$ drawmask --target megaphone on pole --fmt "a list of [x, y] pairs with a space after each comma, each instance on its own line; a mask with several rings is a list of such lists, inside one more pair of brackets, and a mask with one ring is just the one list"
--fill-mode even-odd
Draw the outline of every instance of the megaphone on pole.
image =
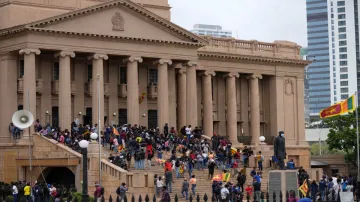
[[12, 121], [15, 126], [21, 129], [24, 129], [29, 127], [33, 124], [34, 120], [34, 118], [31, 112], [27, 110], [20, 110], [16, 112], [15, 112], [12, 117]]

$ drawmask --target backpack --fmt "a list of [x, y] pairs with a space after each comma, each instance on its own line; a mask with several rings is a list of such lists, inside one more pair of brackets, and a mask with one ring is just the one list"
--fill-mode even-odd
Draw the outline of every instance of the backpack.
[[116, 194], [119, 195], [120, 195], [120, 187], [118, 187], [116, 191]]
[[246, 181], [246, 176], [241, 174], [242, 175], [238, 175], [237, 182], [238, 180], [239, 184], [244, 184]]
[[101, 195], [104, 195], [104, 191], [105, 191], [104, 187], [101, 186]]

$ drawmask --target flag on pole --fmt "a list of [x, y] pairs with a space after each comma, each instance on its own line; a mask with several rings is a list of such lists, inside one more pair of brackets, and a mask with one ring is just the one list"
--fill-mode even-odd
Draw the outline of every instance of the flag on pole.
[[320, 118], [327, 118], [335, 116], [341, 115], [342, 111], [342, 107], [341, 103], [336, 103], [338, 104], [335, 104], [329, 107], [324, 109], [321, 111], [320, 112]]
[[303, 184], [299, 187], [299, 191], [304, 195], [302, 196], [306, 196], [308, 192], [308, 187], [307, 180], [305, 180]]
[[347, 99], [341, 102], [342, 108], [342, 114], [344, 113], [353, 112], [355, 109], [355, 94], [353, 95]]
[[349, 112], [353, 112], [355, 109], [355, 95], [352, 95], [352, 96], [346, 99], [327, 108], [323, 109], [320, 113], [320, 118], [327, 118], [340, 115], [345, 114]]
[[119, 133], [115, 127], [113, 127], [113, 134], [118, 136], [119, 134]]

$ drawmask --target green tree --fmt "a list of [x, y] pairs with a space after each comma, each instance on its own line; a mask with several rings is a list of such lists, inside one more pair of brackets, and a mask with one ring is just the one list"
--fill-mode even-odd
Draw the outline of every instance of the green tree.
[[[321, 145], [321, 154], [324, 155], [341, 154], [345, 154], [344, 152], [336, 149], [331, 150], [329, 149], [329, 145], [326, 144], [326, 142], [322, 142]], [[315, 143], [311, 144], [310, 149], [311, 147], [311, 155], [320, 155], [320, 144], [318, 143]]]
[[356, 157], [357, 159], [356, 150], [357, 146], [356, 141], [357, 141], [356, 132], [356, 116], [354, 112], [347, 115], [337, 116], [325, 119], [324, 122], [329, 126], [330, 130], [326, 142], [328, 145], [330, 151], [337, 150], [345, 152], [345, 160], [349, 163], [356, 164]]

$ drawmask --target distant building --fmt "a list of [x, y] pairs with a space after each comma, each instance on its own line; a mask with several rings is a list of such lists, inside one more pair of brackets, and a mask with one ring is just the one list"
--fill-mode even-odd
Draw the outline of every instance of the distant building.
[[[310, 113], [309, 96], [309, 84], [307, 74], [308, 65], [306, 68], [305, 66], [304, 77], [304, 115], [305, 123], [307, 126], [310, 122]], [[306, 60], [308, 59], [308, 51], [307, 47], [305, 47], [300, 49], [300, 54], [303, 59]]]
[[232, 37], [232, 31], [222, 30], [222, 27], [218, 25], [197, 24], [196, 24], [193, 27], [192, 31], [191, 29], [190, 31], [196, 34], [201, 35], [217, 37], [228, 38]]

